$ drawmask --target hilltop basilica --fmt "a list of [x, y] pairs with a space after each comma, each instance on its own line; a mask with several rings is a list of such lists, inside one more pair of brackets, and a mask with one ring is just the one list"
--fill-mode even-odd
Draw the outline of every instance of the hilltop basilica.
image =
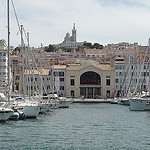
[[75, 27], [75, 23], [74, 23], [72, 31], [72, 33], [71, 37], [69, 33], [66, 33], [66, 37], [65, 35], [64, 40], [63, 42], [59, 44], [55, 44], [54, 46], [56, 46], [58, 48], [64, 48], [62, 47], [66, 48], [77, 49], [78, 47], [83, 45], [85, 43], [83, 42], [77, 42], [76, 39], [77, 36], [76, 35], [77, 29]]

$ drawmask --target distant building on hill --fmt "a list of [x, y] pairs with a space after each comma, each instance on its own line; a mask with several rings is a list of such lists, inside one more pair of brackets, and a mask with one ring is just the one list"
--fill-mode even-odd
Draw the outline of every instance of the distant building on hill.
[[75, 27], [75, 22], [72, 30], [72, 35], [71, 35], [68, 33], [67, 32], [65, 38], [64, 36], [64, 41], [62, 43], [58, 44], [54, 44], [54, 46], [56, 46], [58, 48], [65, 48], [76, 49], [84, 44], [84, 42], [77, 42], [76, 38], [77, 40], [77, 36], [76, 32], [77, 34], [77, 29]]

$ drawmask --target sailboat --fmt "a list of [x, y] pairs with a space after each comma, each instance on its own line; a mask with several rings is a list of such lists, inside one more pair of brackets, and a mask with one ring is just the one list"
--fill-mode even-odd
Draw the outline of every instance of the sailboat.
[[[145, 93], [141, 94], [143, 95], [138, 95], [132, 98], [130, 98], [130, 110], [140, 111], [144, 111], [146, 110], [150, 111], [150, 98], [149, 94], [150, 90], [150, 85], [148, 84], [149, 85], [148, 89], [149, 87], [149, 92]], [[143, 63], [141, 68], [143, 68], [143, 67], [145, 60], [146, 54], [149, 54], [149, 63], [148, 61], [149, 73], [150, 73], [150, 65], [149, 67], [150, 63], [150, 37], [149, 39], [147, 53], [145, 51], [145, 56], [143, 60]], [[140, 70], [139, 77], [140, 78], [141, 76], [141, 72]], [[149, 83], [150, 81], [150, 74], [149, 75]]]
[[14, 103], [13, 102], [13, 107], [18, 110], [20, 110], [21, 108], [21, 110], [24, 114], [26, 117], [27, 118], [36, 118], [38, 115], [40, 111], [40, 107], [38, 101], [34, 99], [36, 98], [32, 97], [31, 98], [31, 94], [30, 92], [28, 96], [25, 95], [25, 90], [24, 83], [25, 85], [24, 76], [24, 57], [25, 55], [27, 59], [29, 55], [28, 52], [26, 52], [26, 48], [25, 46], [25, 51], [26, 53], [23, 53], [24, 47], [25, 44], [24, 44], [22, 32], [23, 31], [23, 27], [21, 24], [21, 38], [22, 54], [22, 63], [23, 69], [22, 67], [23, 74], [22, 72], [23, 76], [22, 83], [23, 87], [22, 91], [23, 97], [17, 97]]
[[115, 92], [115, 97], [113, 101], [110, 103], [115, 103], [113, 104], [117, 103], [123, 105], [127, 105], [128, 107], [129, 103], [129, 93], [128, 89], [130, 88], [130, 82], [132, 79], [133, 70], [131, 70], [132, 65], [130, 55], [130, 48], [129, 50], [129, 54], [128, 63], [125, 63], [125, 66], [122, 73], [121, 72], [121, 77], [119, 81], [119, 83], [116, 91]]
[[[53, 97], [59, 101], [59, 108], [69, 108], [69, 107], [72, 102], [72, 98], [60, 97], [58, 95], [60, 87], [60, 83], [58, 74], [57, 73], [56, 71], [57, 76], [55, 76], [55, 81], [54, 79], [54, 75], [53, 77], [54, 73], [54, 69], [52, 66], [52, 81], [53, 79], [52, 83], [53, 91], [52, 93], [54, 94], [50, 94], [51, 98], [53, 98]], [[54, 92], [54, 88], [56, 91], [57, 92]], [[54, 87], [55, 85], [55, 89]]]
[[[9, 102], [9, 97], [10, 99], [9, 93], [10, 91], [8, 90], [8, 98], [7, 96], [5, 100], [5, 98], [1, 96], [1, 100], [2, 102], [0, 108], [0, 121], [5, 121], [9, 119], [9, 118], [14, 112], [12, 109], [8, 108]], [[10, 40], [10, 38], [9, 31], [10, 33], [9, 28], [9, 0], [7, 0], [7, 8], [8, 14], [7, 14], [8, 16], [7, 17], [8, 21], [7, 19], [8, 23], [8, 75], [7, 73], [8, 77], [8, 88], [9, 90], [10, 88], [10, 66], [9, 62], [10, 64], [9, 58], [10, 44], [9, 46], [10, 42], [9, 44]]]

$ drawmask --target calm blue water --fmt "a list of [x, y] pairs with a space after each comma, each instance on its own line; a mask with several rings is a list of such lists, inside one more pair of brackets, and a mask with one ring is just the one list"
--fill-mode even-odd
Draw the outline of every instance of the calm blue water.
[[0, 150], [22, 150], [26, 149], [31, 150], [37, 150], [41, 149], [48, 150], [150, 150], [150, 112], [146, 112], [130, 111], [128, 107], [120, 105], [104, 104], [72, 104], [69, 109], [61, 109], [55, 110], [51, 112], [46, 115], [39, 115], [37, 119], [27, 119], [24, 121], [9, 121], [5, 123], [0, 123]]

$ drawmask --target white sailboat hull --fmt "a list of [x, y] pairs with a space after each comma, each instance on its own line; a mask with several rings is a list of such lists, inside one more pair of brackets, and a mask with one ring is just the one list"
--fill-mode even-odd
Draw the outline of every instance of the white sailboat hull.
[[59, 108], [69, 108], [69, 107], [72, 102], [73, 101], [67, 100], [63, 100], [65, 101], [60, 101], [59, 104]]
[[27, 105], [25, 106], [20, 106], [16, 109], [21, 109], [21, 110], [24, 114], [26, 117], [27, 118], [36, 118], [38, 115], [40, 111], [40, 107], [37, 105]]
[[0, 121], [5, 121], [9, 119], [9, 117], [15, 112], [11, 109], [7, 108], [0, 108]]
[[137, 111], [146, 111], [146, 110], [150, 111], [150, 99], [136, 98], [138, 99], [130, 99], [130, 108], [129, 106], [130, 110]]

